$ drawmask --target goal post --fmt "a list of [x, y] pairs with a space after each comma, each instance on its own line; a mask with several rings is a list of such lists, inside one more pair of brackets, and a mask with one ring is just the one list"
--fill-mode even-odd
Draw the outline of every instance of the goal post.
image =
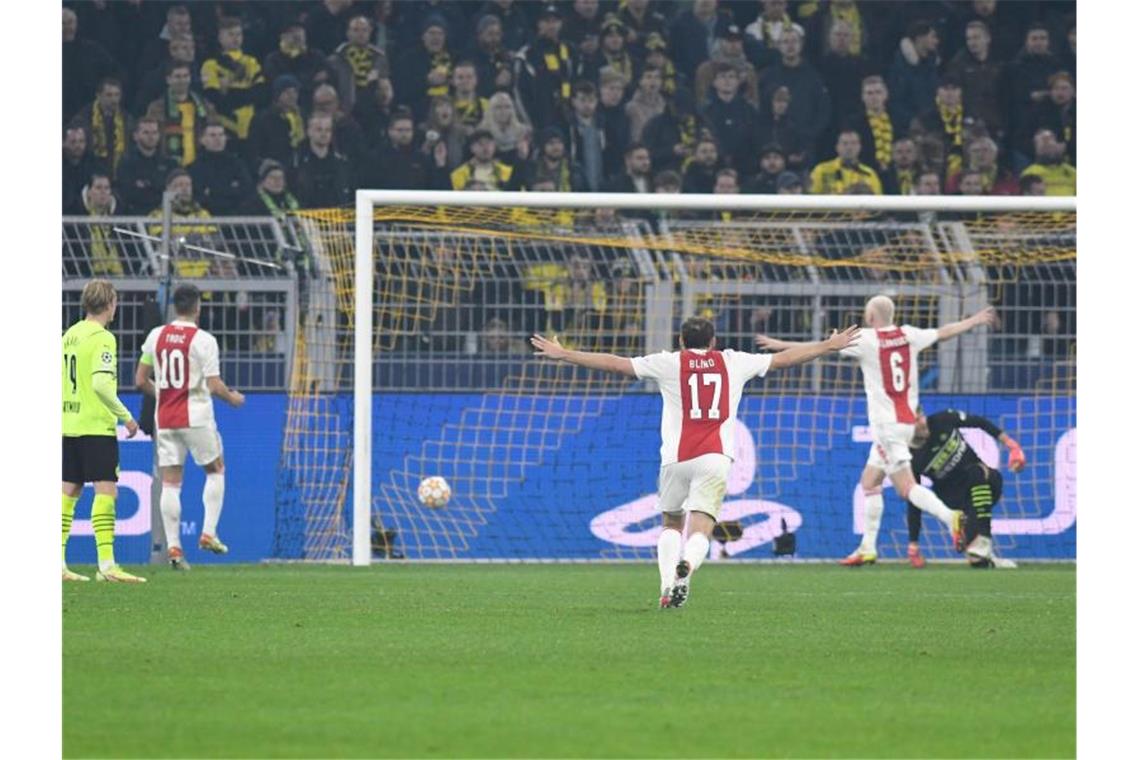
[[[1001, 337], [972, 334], [924, 353], [923, 394], [1006, 394], [994, 413], [1013, 418], [1022, 405], [1036, 427], [1028, 433], [1047, 459], [1075, 419], [1072, 372], [1042, 371], [1040, 341], [1075, 339], [1075, 273], [1075, 198], [931, 196], [788, 196], [469, 192], [359, 190], [354, 214], [310, 219], [312, 237], [329, 250], [336, 311], [324, 324], [352, 316], [336, 349], [351, 361], [351, 410], [350, 463], [327, 466], [351, 480], [351, 509], [336, 488], [321, 519], [305, 513], [300, 522], [321, 525], [320, 549], [299, 553], [303, 559], [350, 558], [354, 566], [371, 564], [379, 541], [394, 555], [428, 559], [616, 559], [649, 557], [637, 524], [645, 505], [627, 511], [625, 527], [602, 526], [603, 515], [564, 515], [550, 531], [589, 529], [594, 535], [551, 551], [559, 536], [507, 538], [491, 518], [508, 491], [536, 492], [532, 479], [576, 437], [604, 437], [597, 408], [641, 400], [651, 389], [624, 386], [531, 362], [515, 374], [497, 364], [522, 363], [524, 356], [507, 351], [494, 363], [479, 353], [484, 332], [447, 324], [449, 310], [492, 298], [501, 314], [513, 307], [499, 291], [536, 300], [511, 327], [517, 337], [529, 313], [577, 332], [582, 347], [640, 353], [674, 347], [678, 320], [703, 310], [716, 312], [744, 344], [746, 318], [783, 337], [817, 338], [840, 319], [851, 320], [868, 294], [888, 291], [900, 302], [900, 316], [923, 326], [956, 319], [993, 301], [1010, 313]], [[867, 450], [857, 370], [840, 362], [816, 362], [755, 392], [779, 392], [783, 405], [749, 412], [766, 423], [754, 428], [750, 505], [767, 505], [768, 524], [785, 514], [796, 531], [797, 510], [773, 508], [758, 481], [798, 482], [797, 499], [813, 500], [804, 485], [826, 475], [831, 447]], [[1055, 463], [1044, 465], [1034, 483], [1007, 495], [1023, 543], [1045, 558], [1054, 555], [1037, 540], [1068, 516], [1058, 514]], [[424, 442], [378, 440], [376, 393], [394, 392], [407, 408], [387, 407], [394, 415], [423, 416]], [[565, 314], [565, 261], [596, 267], [578, 312], [606, 312], [570, 327]], [[414, 502], [418, 477], [454, 473], [455, 512], [422, 510]], [[830, 506], [827, 554], [861, 530], [860, 515], [848, 504]], [[436, 409], [417, 390], [462, 390], [464, 382], [490, 399], [461, 410]], [[376, 471], [377, 458], [407, 444], [407, 464], [387, 477]], [[755, 539], [750, 547], [725, 543], [725, 556], [757, 557]], [[608, 531], [617, 543], [595, 552], [589, 543]], [[1000, 348], [997, 368], [987, 359], [990, 344], [1003, 341]], [[416, 339], [426, 346], [419, 358], [403, 349]], [[415, 425], [404, 421], [391, 436], [408, 436]], [[385, 368], [385, 356], [399, 354], [399, 367]], [[558, 472], [578, 472], [584, 463], [575, 460]], [[352, 225], [352, 251], [339, 243]], [[749, 533], [751, 513], [736, 521]], [[632, 296], [623, 278], [637, 281]]]

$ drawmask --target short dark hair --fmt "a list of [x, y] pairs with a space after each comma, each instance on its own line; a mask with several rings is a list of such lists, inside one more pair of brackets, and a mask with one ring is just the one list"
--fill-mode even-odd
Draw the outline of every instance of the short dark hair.
[[905, 36], [913, 40], [919, 37], [925, 36], [931, 32], [934, 28], [930, 22], [925, 20], [919, 20], [912, 23], [907, 29]]
[[715, 336], [715, 326], [709, 319], [694, 316], [685, 320], [681, 327], [681, 339], [685, 348], [692, 349], [704, 349], [710, 347]]
[[588, 80], [579, 80], [573, 84], [573, 95], [576, 96], [578, 95], [597, 96], [597, 88], [594, 83]]
[[1026, 194], [1030, 188], [1039, 183], [1044, 184], [1044, 180], [1042, 176], [1035, 174], [1027, 174], [1020, 177], [1019, 182], [1019, 189], [1022, 194]]
[[170, 76], [175, 71], [181, 69], [185, 69], [192, 74], [192, 67], [190, 63], [175, 61], [171, 61], [167, 63], [165, 70], [165, 76]]
[[638, 150], [648, 150], [647, 146], [643, 143], [638, 141], [631, 141], [624, 150], [624, 156], [629, 157], [634, 152]]
[[187, 283], [183, 283], [176, 288], [173, 295], [173, 303], [176, 314], [180, 316], [188, 316], [193, 314], [201, 300], [201, 293], [198, 287], [192, 284]]
[[412, 121], [414, 126], [415, 119], [413, 111], [408, 106], [397, 106], [393, 111], [390, 118], [389, 123], [390, 124], [400, 120], [407, 120]]
[[112, 77], [105, 77], [98, 82], [96, 93], [101, 93], [107, 86], [112, 86], [122, 90], [122, 84], [119, 79]]

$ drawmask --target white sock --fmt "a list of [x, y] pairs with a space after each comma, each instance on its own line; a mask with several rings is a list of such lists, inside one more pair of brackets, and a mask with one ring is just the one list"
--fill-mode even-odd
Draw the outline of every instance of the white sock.
[[657, 547], [658, 564], [661, 581], [661, 588], [663, 593], [672, 586], [676, 571], [676, 567], [679, 561], [682, 547], [682, 537], [680, 531], [672, 528], [664, 528], [659, 537]]
[[207, 473], [203, 494], [203, 501], [205, 514], [202, 533], [212, 536], [217, 537], [217, 526], [222, 509], [225, 488], [224, 473]]
[[163, 483], [160, 499], [160, 507], [168, 549], [181, 548], [180, 537], [180, 518], [181, 514], [180, 487]]
[[864, 492], [864, 531], [859, 551], [863, 553], [877, 554], [877, 540], [884, 508], [884, 502], [881, 489], [871, 493]]
[[685, 544], [683, 554], [683, 558], [690, 564], [690, 577], [699, 567], [708, 554], [710, 543], [708, 537], [702, 533], [695, 533], [690, 535]]
[[934, 516], [949, 528], [952, 527], [953, 513], [931, 490], [917, 483], [911, 489], [908, 496], [909, 501], [921, 510]]

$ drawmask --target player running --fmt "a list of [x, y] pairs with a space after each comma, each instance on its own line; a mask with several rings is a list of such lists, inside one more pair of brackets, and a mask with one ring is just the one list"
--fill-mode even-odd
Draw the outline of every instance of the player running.
[[90, 581], [89, 577], [70, 571], [66, 563], [66, 549], [76, 504], [86, 482], [93, 482], [95, 493], [91, 514], [98, 559], [97, 581], [143, 583], [147, 579], [125, 572], [114, 560], [115, 503], [119, 470], [119, 459], [116, 422], [122, 422], [131, 438], [138, 432], [138, 424], [117, 396], [117, 342], [106, 326], [114, 319], [117, 306], [117, 294], [112, 284], [103, 278], [86, 283], [80, 301], [86, 317], [70, 327], [63, 336], [62, 408], [63, 422], [62, 449], [62, 534], [63, 556], [62, 577], [64, 581]]
[[[708, 554], [711, 534], [724, 497], [734, 449], [735, 420], [744, 385], [753, 378], [765, 376], [768, 371], [808, 362], [827, 353], [851, 348], [860, 337], [856, 325], [821, 342], [808, 343], [774, 354], [757, 354], [717, 349], [713, 322], [694, 316], [682, 323], [679, 350], [632, 358], [566, 349], [556, 339], [535, 335], [530, 339], [538, 355], [582, 366], [656, 381], [663, 399], [659, 483], [659, 505], [664, 525], [657, 546], [660, 581], [660, 608], [683, 607], [688, 597], [692, 577]], [[689, 512], [689, 534], [683, 545], [681, 532]]]
[[206, 473], [203, 495], [204, 520], [198, 548], [217, 554], [225, 554], [229, 549], [217, 538], [217, 527], [224, 500], [224, 467], [221, 437], [216, 429], [211, 395], [216, 395], [236, 408], [244, 404], [244, 395], [228, 387], [220, 377], [218, 344], [214, 336], [198, 327], [201, 295], [197, 287], [185, 283], [174, 290], [173, 300], [176, 316], [169, 324], [153, 329], [145, 340], [136, 374], [136, 385], [146, 394], [156, 396], [155, 437], [162, 482], [160, 505], [171, 567], [176, 570], [189, 570], [180, 539], [181, 488], [187, 451]]
[[[977, 327], [996, 323], [996, 313], [991, 306], [966, 319], [934, 329], [921, 329], [908, 325], [894, 325], [895, 304], [888, 296], [878, 295], [868, 300], [864, 314], [865, 328], [861, 330], [861, 339], [854, 345], [841, 351], [841, 355], [859, 360], [867, 399], [869, 420], [872, 431], [872, 447], [860, 481], [864, 496], [864, 533], [860, 546], [840, 564], [852, 566], [874, 563], [877, 559], [877, 540], [883, 509], [882, 482], [888, 475], [896, 491], [905, 501], [933, 515], [949, 528], [957, 543], [962, 530], [962, 512], [949, 509], [936, 494], [917, 482], [910, 468], [910, 443], [913, 437], [918, 403], [918, 353], [940, 340], [947, 340]], [[774, 350], [784, 350], [800, 344], [758, 335], [756, 344]]]
[[[911, 469], [917, 479], [924, 475], [932, 480], [934, 493], [948, 505], [965, 512], [967, 519], [963, 538], [954, 548], [960, 552], [964, 549], [970, 564], [979, 567], [1016, 568], [1015, 562], [994, 556], [991, 523], [993, 508], [1001, 498], [1003, 480], [1000, 472], [985, 465], [960, 433], [960, 428], [979, 428], [1009, 448], [1008, 467], [1013, 472], [1020, 472], [1027, 459], [1018, 443], [987, 418], [952, 409], [927, 416], [920, 409], [916, 411], [915, 433], [910, 447], [912, 452]], [[909, 535], [908, 556], [913, 567], [922, 567], [925, 563], [917, 549], [921, 530], [921, 513], [909, 504], [907, 518]]]

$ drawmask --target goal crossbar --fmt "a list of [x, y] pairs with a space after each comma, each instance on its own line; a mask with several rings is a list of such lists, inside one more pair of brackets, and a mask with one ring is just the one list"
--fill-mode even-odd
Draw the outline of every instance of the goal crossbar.
[[358, 190], [355, 197], [354, 380], [354, 420], [352, 565], [363, 566], [371, 564], [372, 443], [373, 357], [367, 348], [373, 345], [374, 272], [373, 251], [375, 233], [372, 221], [376, 206], [425, 206], [499, 208], [675, 210], [714, 211], [725, 210], [748, 211], [874, 212], [1055, 212], [1076, 212], [1076, 197], [1006, 196], [842, 196], [596, 193]]

